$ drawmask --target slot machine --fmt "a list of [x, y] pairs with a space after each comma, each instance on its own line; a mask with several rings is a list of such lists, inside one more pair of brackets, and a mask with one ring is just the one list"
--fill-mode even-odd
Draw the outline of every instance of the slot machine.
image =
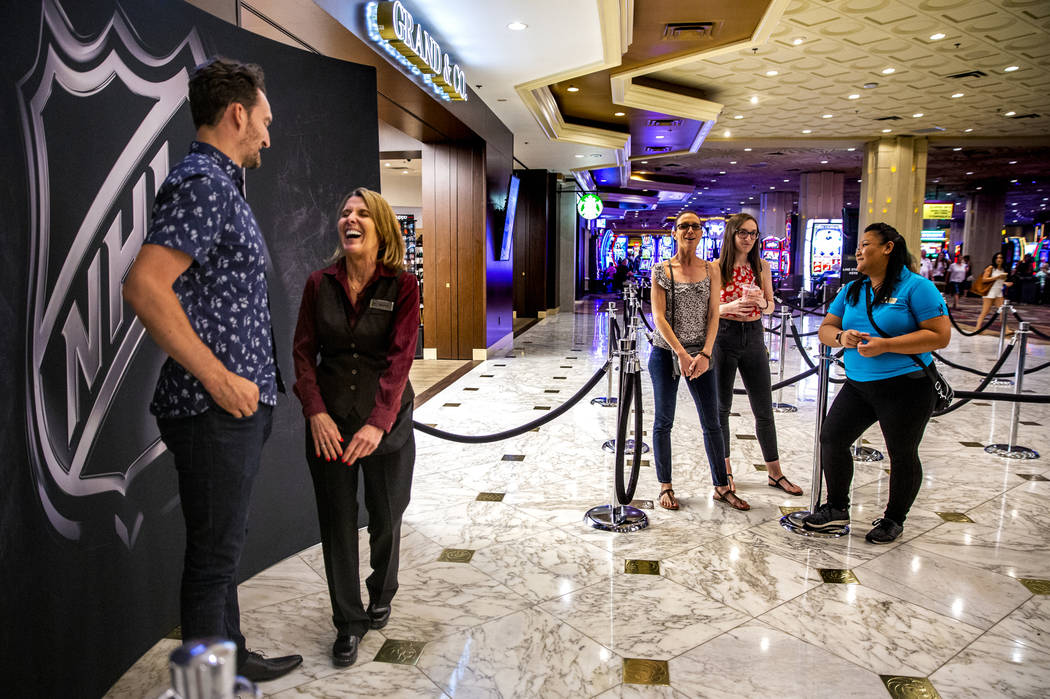
[[640, 251], [640, 259], [639, 270], [647, 275], [649, 274], [654, 263], [656, 245], [653, 236], [649, 235], [642, 236]]
[[675, 241], [673, 237], [669, 235], [666, 236], [660, 236], [658, 240], [656, 263], [657, 264], [669, 259], [675, 254]]
[[812, 292], [817, 282], [833, 276], [838, 276], [841, 270], [843, 244], [842, 219], [807, 219], [806, 224], [804, 251], [803, 286]]
[[781, 278], [789, 272], [786, 268], [787, 262], [787, 257], [784, 251], [783, 241], [774, 236], [767, 236], [761, 240], [760, 247], [760, 256], [769, 263], [773, 283], [777, 284]]
[[1026, 239], [1022, 237], [1009, 237], [1004, 242], [1008, 247], [1009, 254], [1005, 264], [1009, 267], [1012, 267], [1023, 259], [1025, 253]]
[[697, 256], [708, 261], [714, 260], [718, 258], [726, 225], [725, 219], [719, 218], [715, 219], [708, 219], [702, 220], [703, 234], [700, 243], [697, 247]]

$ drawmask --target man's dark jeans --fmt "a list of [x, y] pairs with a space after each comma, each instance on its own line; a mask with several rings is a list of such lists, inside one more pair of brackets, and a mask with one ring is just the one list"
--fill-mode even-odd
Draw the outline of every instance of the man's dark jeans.
[[[676, 411], [679, 376], [673, 375], [674, 365], [679, 360], [668, 350], [654, 345], [651, 351], [648, 367], [653, 386], [654, 403], [653, 449], [657, 476], [660, 483], [672, 483], [671, 462], [671, 431]], [[697, 408], [703, 433], [703, 439], [713, 482], [716, 486], [728, 486], [722, 435], [718, 420], [717, 382], [714, 369], [709, 370], [695, 379], [685, 381]]]
[[246, 535], [249, 505], [253, 484], [259, 468], [263, 444], [269, 436], [272, 422], [272, 407], [260, 403], [256, 413], [247, 418], [237, 418], [217, 406], [197, 416], [182, 418], [159, 418], [158, 423], [164, 443], [173, 454], [178, 475], [180, 499], [186, 527], [186, 548], [181, 589], [181, 629], [184, 640], [216, 636], [233, 640], [238, 646], [239, 661], [244, 661], [246, 642], [240, 630], [236, 575]]

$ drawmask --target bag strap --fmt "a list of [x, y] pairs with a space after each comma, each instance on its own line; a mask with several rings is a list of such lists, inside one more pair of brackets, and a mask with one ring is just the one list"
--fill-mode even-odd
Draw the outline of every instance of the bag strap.
[[[872, 306], [871, 286], [864, 286], [867, 316], [871, 325], [882, 337], [887, 338], [891, 337], [878, 326], [873, 317]], [[929, 375], [931, 371], [931, 366], [924, 364], [918, 356], [910, 353], [908, 356]], [[930, 376], [931, 380], [934, 377]]]
[[670, 300], [671, 312], [671, 328], [672, 332], [675, 332], [675, 285], [673, 271], [672, 261], [670, 258], [667, 262], [667, 268], [669, 273], [671, 290]]

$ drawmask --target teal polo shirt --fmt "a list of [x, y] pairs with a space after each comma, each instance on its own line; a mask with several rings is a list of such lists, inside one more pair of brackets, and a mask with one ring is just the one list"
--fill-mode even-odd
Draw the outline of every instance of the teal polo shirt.
[[[904, 268], [901, 273], [890, 297], [886, 301], [873, 306], [872, 311], [875, 321], [884, 332], [892, 337], [908, 334], [918, 329], [921, 322], [948, 314], [943, 297], [931, 281]], [[843, 358], [847, 377], [853, 381], [864, 382], [885, 379], [910, 373], [920, 369], [909, 355], [888, 352], [876, 357], [864, 357], [855, 349], [845, 349]], [[843, 330], [855, 330], [869, 333], [874, 337], [881, 336], [870, 323], [866, 309], [866, 293], [872, 297], [870, 281], [866, 278], [854, 281], [842, 288], [829, 306], [828, 312], [841, 318]], [[857, 305], [847, 304], [847, 290], [854, 284], [862, 284]], [[916, 355], [926, 364], [932, 361], [932, 352]]]

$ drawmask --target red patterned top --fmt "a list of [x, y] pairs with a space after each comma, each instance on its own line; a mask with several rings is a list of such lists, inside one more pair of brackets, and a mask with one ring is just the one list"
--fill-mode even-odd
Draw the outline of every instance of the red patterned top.
[[[720, 292], [720, 303], [727, 303], [743, 297], [745, 288], [751, 284], [761, 287], [756, 281], [750, 265], [743, 266], [734, 266], [732, 278], [723, 285]], [[753, 313], [747, 315], [727, 314], [725, 316], [738, 320], [749, 321], [759, 319], [762, 313], [756, 308]]]

